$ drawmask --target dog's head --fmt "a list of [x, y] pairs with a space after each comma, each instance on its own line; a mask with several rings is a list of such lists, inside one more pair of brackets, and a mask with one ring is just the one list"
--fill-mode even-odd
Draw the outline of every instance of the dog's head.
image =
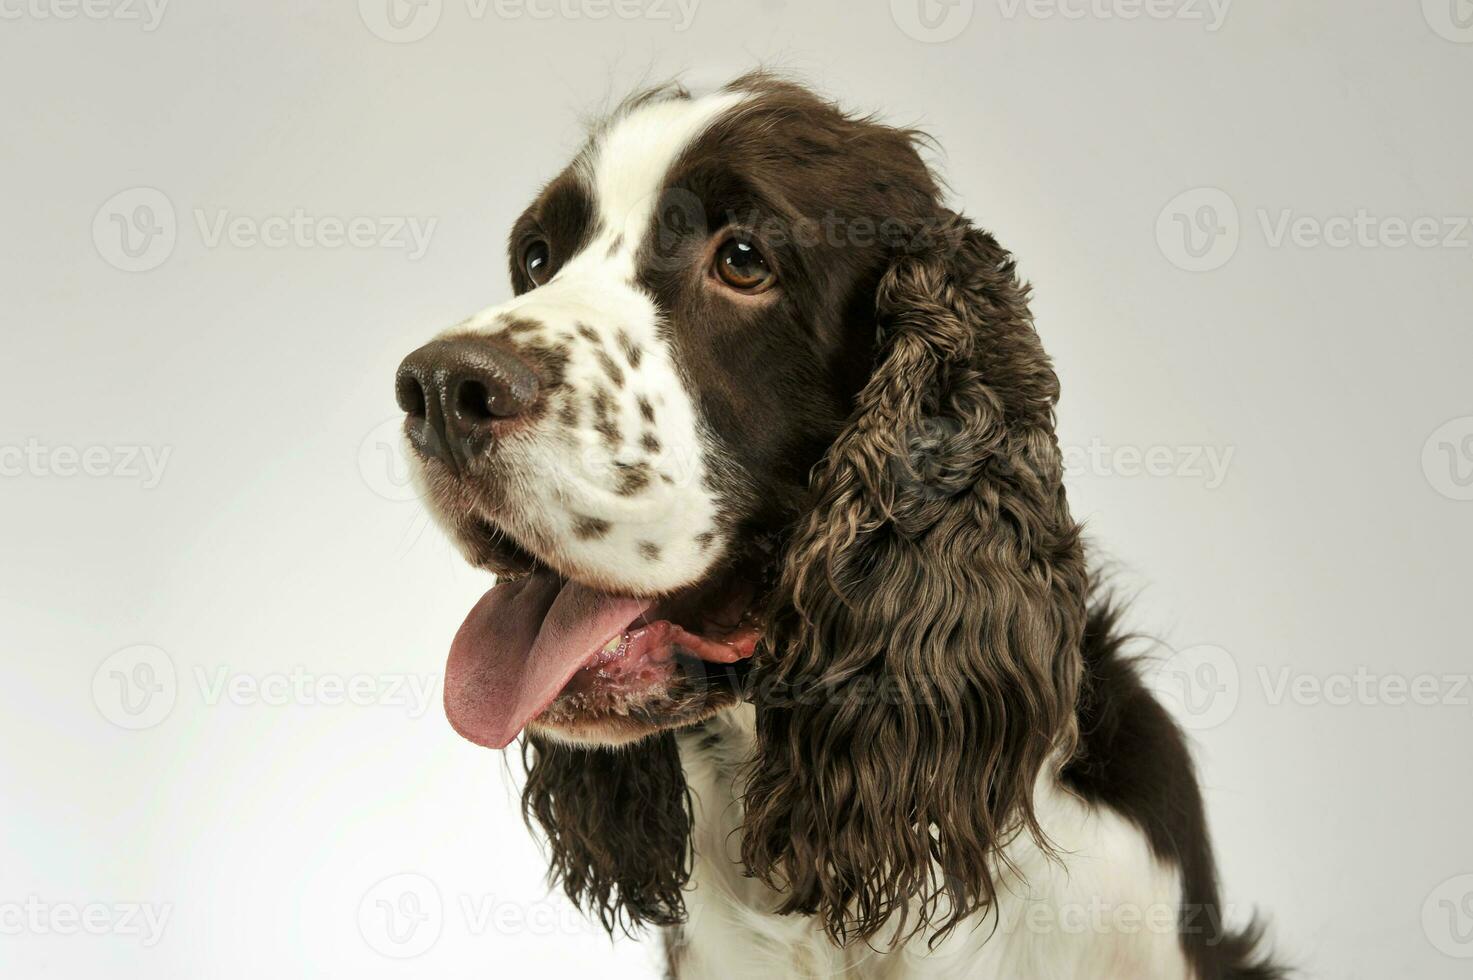
[[752, 75], [701, 99], [669, 87], [627, 101], [516, 221], [509, 247], [515, 299], [475, 315], [406, 358], [396, 383], [429, 504], [470, 560], [504, 578], [474, 608], [452, 644], [444, 691], [451, 723], [471, 740], [499, 748], [529, 727], [536, 757], [527, 804], [548, 830], [569, 893], [637, 921], [678, 921], [686, 863], [686, 802], [671, 735], [747, 698], [757, 705], [759, 750], [746, 791], [745, 863], [786, 894], [783, 910], [821, 913], [837, 939], [868, 936], [895, 917], [951, 922], [987, 904], [996, 849], [1021, 828], [1036, 832], [1028, 797], [1049, 756], [1070, 748], [1086, 583], [1076, 528], [1066, 506], [1052, 418], [1058, 383], [1034, 333], [1010, 257], [987, 235], [945, 207], [912, 133], [847, 115], [796, 85]]

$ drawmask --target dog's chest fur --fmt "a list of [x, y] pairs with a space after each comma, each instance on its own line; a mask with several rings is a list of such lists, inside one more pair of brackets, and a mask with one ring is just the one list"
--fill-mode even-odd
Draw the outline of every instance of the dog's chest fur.
[[997, 918], [959, 927], [932, 951], [922, 935], [898, 950], [835, 947], [812, 917], [772, 915], [777, 895], [759, 881], [743, 876], [740, 858], [742, 811], [736, 790], [743, 763], [751, 757], [754, 741], [753, 707], [742, 704], [680, 738], [680, 752], [694, 804], [694, 869], [687, 898], [688, 922], [666, 935], [672, 977], [684, 980], [744, 977], [797, 978], [836, 976], [897, 980], [915, 978], [1149, 980], [1187, 980], [1191, 975], [1179, 945], [1176, 920], [1181, 901], [1180, 877], [1154, 859], [1145, 839], [1133, 825], [1107, 808], [1093, 807], [1053, 783], [1040, 783], [1037, 801], [1039, 821], [1057, 847], [1060, 859], [1051, 860], [1024, 839], [1007, 849], [1018, 873], [1000, 875]]

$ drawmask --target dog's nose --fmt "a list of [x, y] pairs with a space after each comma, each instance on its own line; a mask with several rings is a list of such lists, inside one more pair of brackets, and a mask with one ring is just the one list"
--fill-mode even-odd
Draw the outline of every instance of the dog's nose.
[[408, 355], [397, 370], [395, 387], [397, 404], [406, 412], [408, 437], [422, 452], [438, 458], [457, 470], [489, 444], [497, 424], [524, 414], [537, 403], [540, 382], [532, 367], [507, 348], [488, 338], [462, 337], [433, 341]]

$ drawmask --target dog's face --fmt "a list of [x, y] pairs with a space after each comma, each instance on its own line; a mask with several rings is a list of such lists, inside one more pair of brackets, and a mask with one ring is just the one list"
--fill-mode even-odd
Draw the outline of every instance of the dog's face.
[[396, 384], [430, 504], [471, 561], [505, 578], [474, 607], [452, 644], [444, 687], [448, 717], [472, 741], [502, 747], [529, 725], [524, 811], [547, 831], [557, 878], [605, 922], [678, 923], [689, 872], [689, 796], [674, 734], [745, 697], [755, 706], [756, 742], [743, 797], [742, 858], [747, 871], [783, 892], [778, 912], [817, 913], [837, 942], [868, 938], [893, 921], [948, 928], [991, 902], [998, 847], [1035, 823], [1031, 792], [1049, 760], [1071, 754], [1088, 582], [1078, 528], [1069, 515], [1053, 418], [1059, 383], [1034, 329], [1011, 256], [988, 234], [945, 206], [909, 132], [844, 113], [801, 88], [756, 75], [704, 99], [659, 91], [626, 103], [515, 223], [509, 248], [516, 298], [465, 321], [404, 360]]
[[810, 472], [846, 420], [874, 357], [876, 283], [894, 250], [911, 239], [936, 190], [904, 132], [854, 123], [801, 89], [749, 81], [701, 99], [666, 90], [637, 100], [616, 114], [516, 220], [508, 248], [515, 299], [469, 318], [405, 360], [396, 384], [428, 501], [470, 561], [509, 579], [482, 599], [456, 639], [447, 674], [447, 709], [458, 730], [479, 743], [503, 746], [526, 724], [573, 742], [620, 742], [697, 721], [738, 699], [774, 557], [773, 541], [798, 512]]

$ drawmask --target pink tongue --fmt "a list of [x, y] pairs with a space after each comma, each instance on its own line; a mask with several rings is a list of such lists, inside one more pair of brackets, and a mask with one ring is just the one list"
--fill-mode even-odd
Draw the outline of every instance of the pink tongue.
[[501, 748], [509, 744], [531, 719], [543, 711], [590, 656], [650, 607], [650, 600], [615, 596], [562, 580], [550, 573], [540, 572], [493, 587], [477, 602], [451, 643], [444, 684], [445, 711], [452, 726], [464, 737], [486, 747]]

